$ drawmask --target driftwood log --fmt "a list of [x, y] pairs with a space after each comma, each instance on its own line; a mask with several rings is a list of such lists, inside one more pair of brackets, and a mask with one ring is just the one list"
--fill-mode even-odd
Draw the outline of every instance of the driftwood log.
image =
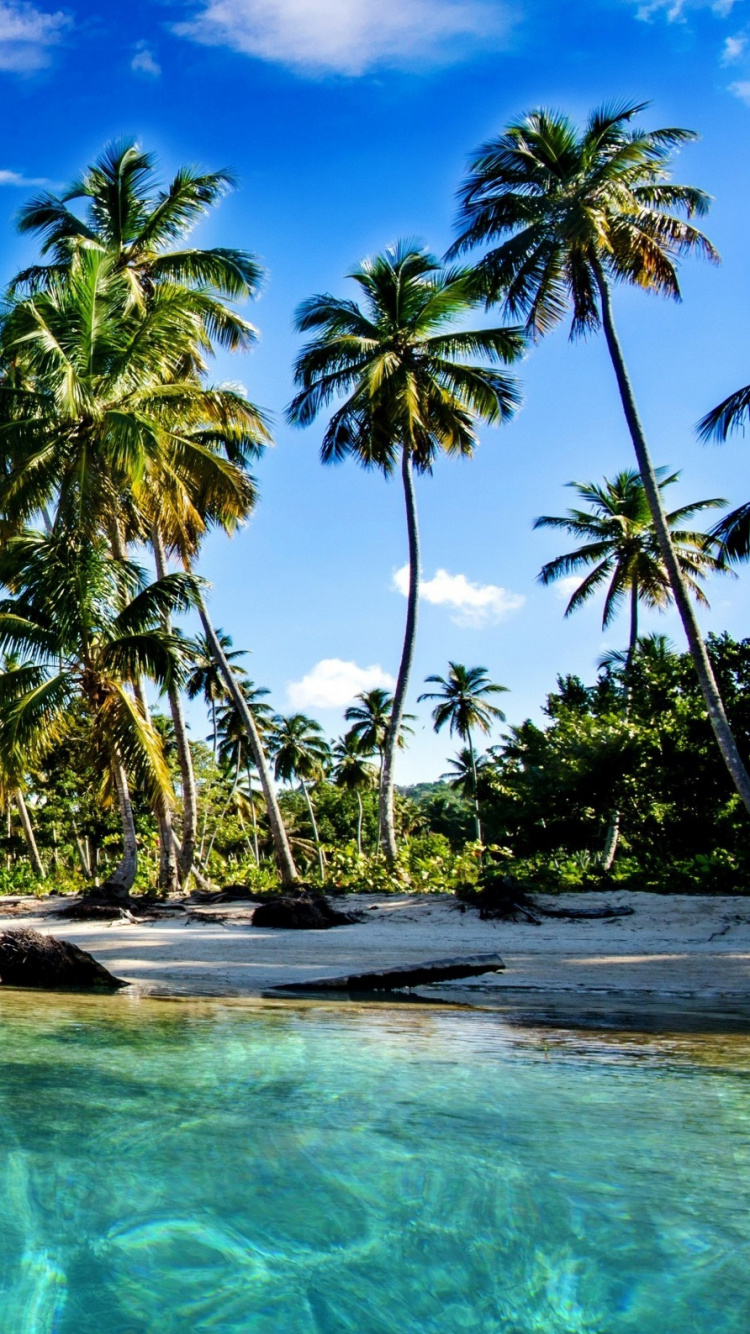
[[90, 991], [115, 991], [127, 984], [111, 974], [89, 954], [72, 943], [28, 929], [6, 931], [0, 934], [0, 982], [6, 986], [55, 990]]
[[447, 958], [382, 970], [375, 970], [338, 977], [288, 983], [274, 987], [273, 991], [292, 991], [297, 992], [314, 991], [355, 992], [391, 991], [445, 981], [460, 979], [503, 970], [505, 966], [501, 957], [494, 952], [460, 958]]

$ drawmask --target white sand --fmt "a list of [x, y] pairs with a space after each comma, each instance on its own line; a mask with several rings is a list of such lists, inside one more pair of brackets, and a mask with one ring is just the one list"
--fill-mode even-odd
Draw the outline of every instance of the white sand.
[[340, 901], [342, 906], [364, 911], [364, 922], [326, 931], [284, 931], [252, 928], [246, 907], [225, 905], [215, 912], [232, 914], [232, 921], [196, 922], [180, 916], [153, 923], [72, 923], [51, 916], [52, 900], [34, 908], [33, 915], [0, 919], [0, 927], [31, 926], [76, 942], [114, 973], [144, 992], [184, 996], [256, 996], [280, 984], [497, 950], [507, 965], [504, 972], [460, 983], [441, 984], [439, 996], [519, 1008], [546, 997], [554, 1005], [615, 1005], [623, 1001], [676, 1008], [698, 1002], [715, 1013], [750, 1014], [750, 898], [617, 893], [609, 896], [574, 895], [541, 901], [557, 908], [631, 904], [635, 914], [621, 919], [570, 921], [544, 918], [542, 924], [482, 922], [474, 910], [463, 911], [451, 897], [435, 895], [364, 896]]

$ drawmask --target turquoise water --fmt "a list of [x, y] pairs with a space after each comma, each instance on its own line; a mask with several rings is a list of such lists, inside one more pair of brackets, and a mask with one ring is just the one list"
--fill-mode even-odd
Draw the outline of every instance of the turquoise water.
[[436, 1009], [286, 1005], [222, 1006], [35, 999], [7, 993], [0, 1002], [0, 1324], [3, 1334], [479, 1334], [746, 1334], [750, 1325], [750, 1046], [746, 1039], [630, 1037], [518, 1032], [493, 1015]]

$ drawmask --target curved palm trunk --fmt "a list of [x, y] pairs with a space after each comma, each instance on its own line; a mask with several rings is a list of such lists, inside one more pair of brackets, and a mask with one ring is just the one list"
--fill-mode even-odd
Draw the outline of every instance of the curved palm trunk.
[[197, 605], [204, 632], [229, 694], [236, 707], [249, 741], [254, 765], [258, 773], [268, 814], [275, 852], [282, 885], [287, 888], [292, 887], [298, 879], [296, 868], [263, 748], [252, 713], [227, 660], [201, 597]]
[[[182, 837], [178, 855], [179, 880], [186, 884], [192, 869], [195, 852], [198, 816], [196, 783], [186, 724], [179, 689], [172, 684], [167, 691], [173, 724], [181, 779], [183, 812], [182, 825]], [[167, 575], [166, 555], [160, 531], [155, 526], [152, 533], [152, 539], [157, 577], [161, 580]], [[167, 628], [170, 624], [170, 618], [167, 618]]]
[[402, 472], [407, 522], [410, 569], [406, 624], [401, 659], [384, 755], [380, 795], [379, 826], [387, 863], [392, 869], [397, 859], [394, 813], [395, 760], [405, 708], [405, 702], [414, 655], [417, 625], [420, 567], [419, 534], [411, 454], [407, 446], [402, 446]]
[[680, 615], [715, 738], [730, 775], [746, 809], [750, 814], [750, 777], [741, 757], [729, 724], [710, 660], [680, 570], [665, 513], [657, 480], [613, 319], [610, 289], [603, 271], [599, 268], [597, 278], [601, 299], [604, 331], [637, 461], [673, 595]]
[[478, 794], [478, 784], [475, 755], [471, 730], [467, 728], [467, 737], [470, 754], [473, 793], [475, 812], [475, 833], [477, 842], [482, 843], [482, 835]]
[[305, 797], [312, 826], [315, 843], [318, 857], [319, 869], [322, 884], [325, 882], [325, 860], [321, 844], [313, 806], [310, 794], [304, 779], [300, 778], [300, 784]]
[[234, 798], [239, 783], [241, 760], [241, 752], [238, 747], [238, 755], [235, 774], [233, 784], [228, 798], [218, 818], [210, 840], [205, 859], [206, 864], [208, 867], [216, 836], [218, 831]]
[[248, 780], [250, 796], [250, 803], [252, 820], [253, 842], [253, 848], [256, 864], [260, 865], [258, 836], [257, 819], [255, 805], [255, 795], [253, 791], [252, 783], [251, 768], [247, 764], [246, 771]]
[[35, 875], [40, 879], [44, 879], [46, 874], [38, 849], [27, 805], [21, 790], [17, 789], [14, 794], [14, 799], [19, 815], [29, 853], [30, 861]]
[[[634, 581], [631, 589], [630, 630], [629, 644], [625, 667], [625, 722], [629, 720], [632, 701], [632, 673], [638, 638], [638, 600], [639, 594], [637, 582]], [[612, 813], [608, 827], [601, 859], [601, 863], [603, 871], [609, 871], [614, 861], [619, 840], [621, 817], [621, 810], [617, 807]]]
[[126, 771], [120, 760], [114, 759], [112, 765], [112, 773], [117, 793], [121, 819], [123, 838], [123, 855], [121, 861], [108, 878], [102, 888], [104, 894], [117, 898], [126, 898], [134, 882], [137, 872], [137, 839]]

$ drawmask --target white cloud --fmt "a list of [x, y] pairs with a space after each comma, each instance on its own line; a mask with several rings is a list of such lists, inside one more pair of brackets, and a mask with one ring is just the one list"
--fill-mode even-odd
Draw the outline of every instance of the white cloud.
[[750, 105], [750, 81], [743, 80], [732, 83], [729, 87], [729, 91], [735, 96], [749, 105]]
[[475, 49], [496, 49], [505, 43], [513, 19], [504, 0], [201, 0], [204, 6], [194, 19], [174, 25], [174, 32], [206, 45], [227, 46], [239, 52], [289, 66], [302, 73], [359, 75], [378, 65], [406, 67], [428, 63], [446, 64], [458, 61]]
[[313, 669], [299, 681], [290, 683], [287, 688], [288, 702], [294, 708], [341, 708], [350, 703], [360, 692], [380, 687], [391, 690], [395, 687], [395, 679], [378, 665], [360, 667], [354, 662], [333, 658], [319, 661]]
[[[423, 600], [434, 605], [444, 605], [451, 609], [453, 623], [470, 628], [480, 628], [489, 623], [495, 623], [524, 605], [525, 598], [493, 584], [478, 584], [471, 581], [463, 574], [450, 575], [446, 570], [438, 569], [433, 579], [420, 581], [420, 595]], [[409, 576], [409, 564], [394, 572], [393, 588], [404, 596], [408, 596]]]
[[22, 0], [0, 0], [0, 70], [27, 73], [45, 67], [50, 61], [49, 48], [59, 43], [64, 32], [71, 24], [71, 18], [61, 11], [53, 13], [45, 12]]
[[582, 576], [576, 575], [568, 575], [556, 580], [554, 584], [555, 591], [559, 599], [567, 603], [582, 581]]
[[0, 169], [0, 186], [16, 186], [25, 187], [50, 185], [48, 178], [38, 177], [27, 177], [20, 173], [6, 169]]
[[148, 43], [144, 41], [136, 43], [135, 51], [131, 63], [131, 68], [134, 72], [153, 77], [159, 77], [162, 71], [155, 56]]
[[747, 46], [747, 36], [744, 34], [739, 34], [735, 36], [730, 36], [726, 38], [723, 50], [721, 64], [726, 65], [733, 64], [740, 60], [745, 53]]
[[710, 9], [717, 17], [724, 18], [729, 16], [738, 0], [645, 0], [645, 3], [638, 3], [637, 16], [640, 20], [648, 21], [661, 12], [665, 14], [669, 22], [680, 22], [685, 19], [687, 11], [694, 9]]

